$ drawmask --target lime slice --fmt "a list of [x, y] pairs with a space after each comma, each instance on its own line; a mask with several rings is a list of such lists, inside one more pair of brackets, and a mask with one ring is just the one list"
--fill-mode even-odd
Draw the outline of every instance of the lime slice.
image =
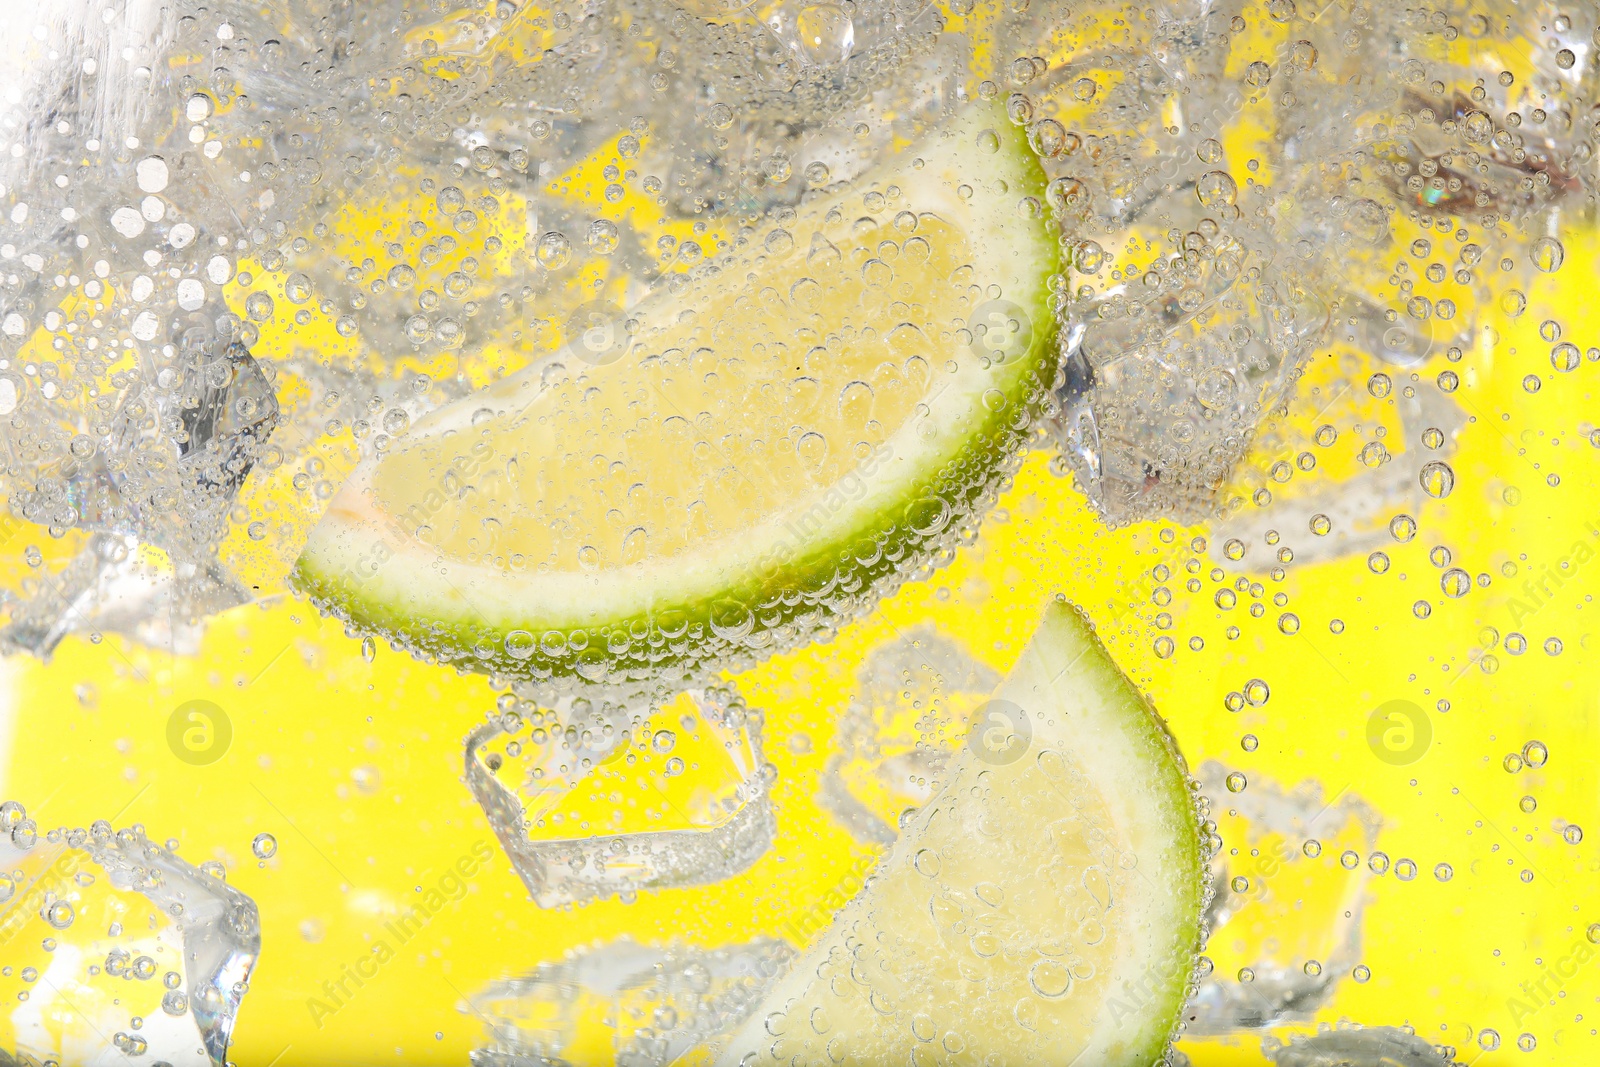
[[725, 1048], [722, 1064], [845, 1064], [1042, 1063], [1088, 1067], [1145, 1067], [1160, 1062], [1173, 1033], [1196, 965], [1206, 881], [1199, 814], [1182, 759], [1158, 716], [1112, 661], [1084, 616], [1058, 600], [995, 698], [977, 710], [972, 734], [956, 758], [950, 783], [917, 814], [863, 888]]
[[354, 472], [312, 534], [296, 568], [296, 583], [324, 609], [427, 657], [538, 680], [578, 675], [597, 682], [658, 678], [712, 663], [734, 667], [859, 615], [907, 578], [925, 576], [976, 524], [1019, 457], [1057, 368], [1051, 286], [1059, 271], [1057, 236], [1042, 214], [1043, 175], [1020, 130], [988, 106], [971, 108], [874, 173], [739, 238], [740, 247], [674, 280], [625, 317], [584, 319], [560, 352], [478, 393], [435, 411]]

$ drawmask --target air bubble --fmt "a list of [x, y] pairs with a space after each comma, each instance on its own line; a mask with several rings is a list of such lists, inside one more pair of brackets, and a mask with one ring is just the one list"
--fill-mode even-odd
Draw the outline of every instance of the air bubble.
[[1448, 497], [1455, 487], [1455, 475], [1453, 469], [1447, 464], [1441, 461], [1433, 461], [1424, 465], [1419, 473], [1419, 481], [1424, 491], [1434, 498]]
[[556, 231], [546, 233], [539, 238], [535, 247], [535, 257], [540, 266], [551, 271], [558, 270], [566, 265], [571, 257], [571, 244], [565, 235]]
[[1565, 250], [1560, 240], [1554, 237], [1547, 236], [1538, 239], [1533, 243], [1530, 254], [1531, 261], [1537, 270], [1544, 273], [1552, 273], [1558, 271], [1564, 263]]
[[1210, 207], [1223, 207], [1233, 205], [1237, 197], [1237, 185], [1232, 177], [1223, 171], [1212, 171], [1203, 176], [1196, 185], [1197, 195], [1201, 204]]

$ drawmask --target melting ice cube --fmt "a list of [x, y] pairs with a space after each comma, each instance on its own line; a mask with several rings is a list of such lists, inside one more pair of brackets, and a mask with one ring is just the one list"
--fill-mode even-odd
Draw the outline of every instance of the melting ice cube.
[[[931, 799], [953, 746], [959, 743], [974, 709], [987, 698], [1000, 680], [998, 675], [949, 638], [926, 624], [876, 648], [859, 669], [852, 701], [840, 719], [835, 754], [830, 757], [819, 791], [819, 801], [863, 844], [886, 845], [897, 839], [900, 814]], [[945, 745], [928, 744], [927, 738], [943, 734]]]
[[522, 879], [540, 907], [550, 907], [646, 889], [709, 883], [739, 873], [767, 851], [775, 828], [769, 795], [777, 770], [762, 757], [762, 716], [728, 686], [715, 686], [654, 701], [637, 696], [574, 695], [543, 711], [525, 701], [475, 730], [466, 741], [466, 780]]
[[471, 999], [468, 1010], [485, 1021], [487, 1044], [470, 1055], [473, 1067], [562, 1067], [569, 1063], [599, 1063], [602, 1056], [621, 1067], [654, 1067], [671, 1063], [693, 1048], [731, 1030], [760, 1003], [766, 990], [797, 955], [786, 941], [766, 938], [708, 951], [686, 947], [652, 948], [624, 938], [537, 968], [526, 976], [495, 982]]
[[[1217, 492], [1247, 449], [1262, 414], [1283, 402], [1328, 320], [1328, 310], [1316, 296], [1310, 276], [1266, 263], [1260, 252], [1225, 233], [1208, 242], [1196, 232], [1196, 266], [1165, 279], [1155, 268], [1146, 275], [1160, 284], [1123, 285], [1070, 305], [1062, 334], [1066, 373], [1055, 394], [1059, 409], [1050, 426], [1062, 450], [1062, 461], [1106, 520], [1119, 525], [1164, 514], [1193, 522], [1214, 512]], [[1259, 278], [1254, 286], [1238, 283], [1241, 275]]]
[[95, 532], [84, 549], [60, 574], [40, 574], [38, 592], [12, 612], [12, 621], [0, 634], [0, 650], [20, 649], [46, 657], [69, 631], [112, 628], [177, 651], [190, 650], [198, 641], [198, 623], [207, 615], [248, 601], [249, 593], [215, 558], [215, 545], [227, 531], [229, 508], [278, 420], [278, 405], [269, 380], [242, 343], [223, 343], [203, 321], [186, 331], [171, 364], [149, 375], [129, 372], [121, 402], [100, 439], [68, 457], [30, 488], [13, 493], [12, 508], [24, 519], [55, 528], [75, 527]]
[[1309, 1037], [1297, 1035], [1286, 1045], [1272, 1038], [1267, 1039], [1263, 1050], [1277, 1067], [1445, 1067], [1456, 1062], [1454, 1056], [1437, 1048], [1408, 1030], [1394, 1027], [1362, 1027], [1342, 1023], [1339, 1029], [1325, 1031]]
[[42, 836], [18, 803], [0, 805], [0, 948], [9, 966], [0, 974], [0, 1003], [12, 1005], [0, 1019], [0, 1049], [12, 1049], [21, 1062], [51, 1061], [87, 1065], [165, 1062], [177, 1067], [220, 1067], [224, 1062], [236, 1014], [261, 943], [257, 907], [248, 897], [148, 840], [139, 827], [114, 832], [103, 820], [88, 830], [52, 831]]
[[[1345, 791], [1329, 800], [1314, 782], [1289, 790], [1253, 774], [1247, 792], [1234, 794], [1225, 785], [1228, 768], [1209, 760], [1196, 771], [1224, 843], [1238, 848], [1238, 856], [1217, 856], [1214, 893], [1207, 915], [1215, 967], [1191, 1003], [1186, 1031], [1199, 1037], [1310, 1019], [1360, 958], [1361, 924], [1369, 868], [1367, 862], [1381, 825], [1377, 814], [1363, 800]], [[1234, 980], [1243, 967], [1252, 971], [1253, 981]]]

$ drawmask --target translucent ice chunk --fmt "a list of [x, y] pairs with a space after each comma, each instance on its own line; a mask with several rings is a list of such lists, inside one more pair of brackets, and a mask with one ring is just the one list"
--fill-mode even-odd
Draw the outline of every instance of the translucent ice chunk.
[[1058, 411], [1053, 428], [1065, 464], [1106, 520], [1119, 524], [1164, 514], [1192, 522], [1215, 511], [1218, 491], [1247, 450], [1262, 413], [1283, 402], [1328, 320], [1328, 311], [1304, 273], [1278, 267], [1226, 233], [1208, 239], [1197, 230], [1188, 237], [1194, 264], [1165, 273], [1152, 267], [1138, 286], [1120, 286], [1070, 305], [1063, 337], [1066, 373], [1057, 393]]
[[278, 420], [278, 403], [266, 375], [243, 344], [219, 339], [209, 325], [199, 322], [184, 334], [174, 362], [149, 375], [129, 371], [120, 405], [86, 459], [75, 454], [33, 488], [17, 493], [12, 506], [24, 518], [42, 525], [132, 534], [184, 558], [200, 557], [226, 528], [228, 507]]
[[[1449, 395], [1431, 387], [1398, 394], [1394, 399], [1402, 430], [1389, 440], [1395, 452], [1384, 451], [1385, 459], [1376, 467], [1359, 466], [1354, 474], [1336, 483], [1321, 483], [1314, 491], [1299, 493], [1271, 482], [1266, 470], [1254, 472], [1262, 485], [1269, 485], [1274, 495], [1269, 507], [1251, 507], [1225, 516], [1216, 523], [1210, 555], [1215, 563], [1229, 569], [1262, 571], [1283, 563], [1267, 537], [1268, 530], [1306, 530], [1315, 515], [1328, 516], [1332, 531], [1325, 536], [1297, 538], [1290, 566], [1300, 566], [1367, 552], [1394, 543], [1386, 524], [1398, 512], [1416, 513], [1428, 501], [1418, 475], [1428, 461], [1447, 460], [1454, 454], [1457, 436], [1466, 424], [1466, 411]], [[1387, 325], [1375, 307], [1346, 304], [1336, 331], [1341, 340], [1347, 332], [1355, 344], [1382, 357], [1386, 354], [1381, 345], [1361, 346], [1361, 341], [1383, 332]], [[1297, 440], [1280, 427], [1268, 426], [1251, 454], [1268, 457], [1263, 466], [1313, 447], [1310, 440]], [[1431, 449], [1417, 445], [1428, 429], [1439, 431], [1439, 447]], [[1245, 548], [1241, 558], [1229, 558], [1225, 547], [1235, 539]], [[1329, 402], [1321, 417], [1330, 419], [1338, 398]], [[1402, 365], [1399, 352], [1391, 351], [1389, 359]]]
[[766, 990], [796, 956], [793, 948], [782, 940], [766, 938], [708, 951], [684, 947], [657, 949], [624, 939], [540, 967], [523, 977], [496, 982], [471, 999], [468, 1010], [486, 1022], [488, 1044], [470, 1054], [473, 1067], [558, 1067], [565, 1064], [614, 1062], [619, 1067], [651, 1067], [671, 1063], [694, 1047], [736, 1027], [760, 1001]]
[[229, 508], [278, 420], [278, 404], [268, 377], [240, 342], [223, 343], [210, 325], [198, 319], [184, 335], [171, 363], [150, 375], [128, 372], [121, 402], [96, 442], [88, 438], [49, 473], [13, 493], [10, 506], [24, 519], [53, 528], [77, 527], [95, 532], [84, 549], [60, 574], [41, 574], [37, 593], [12, 612], [12, 621], [0, 634], [0, 649], [22, 649], [46, 657], [71, 630], [112, 629], [175, 650], [191, 650], [198, 638], [198, 623], [207, 615], [248, 601], [248, 591], [215, 560], [215, 545], [227, 530]]
[[133, 535], [96, 534], [62, 571], [39, 580], [39, 589], [30, 599], [13, 607], [10, 623], [0, 630], [0, 651], [23, 650], [45, 659], [68, 633], [85, 631], [122, 633], [149, 646], [189, 656], [198, 652], [206, 616], [245, 603], [250, 596], [215, 557], [197, 563], [177, 562], [160, 550], [142, 549]]
[[[499, 715], [467, 737], [465, 779], [522, 879], [539, 906], [550, 907], [647, 889], [708, 883], [743, 871], [768, 849], [775, 825], [769, 794], [777, 771], [761, 754], [762, 713], [747, 706], [730, 686], [683, 692], [663, 701], [593, 694], [565, 697], [546, 711], [508, 696]], [[634, 803], [617, 804], [612, 796], [628, 795]]]
[[[1212, 760], [1197, 769], [1203, 793], [1211, 798], [1221, 840], [1232, 850], [1216, 857], [1219, 869], [1207, 915], [1214, 972], [1201, 985], [1186, 1015], [1188, 1033], [1201, 1036], [1307, 1021], [1360, 960], [1362, 916], [1371, 855], [1381, 824], [1375, 810], [1348, 791], [1328, 800], [1319, 785], [1308, 782], [1290, 791], [1253, 773], [1246, 791], [1235, 794], [1225, 786], [1228, 769]], [[1248, 967], [1251, 981], [1236, 979]]]
[[103, 820], [90, 829], [40, 833], [19, 804], [0, 806], [0, 940], [8, 965], [0, 975], [0, 1002], [13, 1005], [0, 1019], [0, 1049], [11, 1049], [22, 1062], [49, 1061], [96, 1066], [125, 1063], [127, 1055], [183, 1067], [219, 1067], [224, 1063], [237, 1011], [261, 943], [257, 906], [246, 896], [148, 840], [139, 826], [115, 832]]
[[[854, 694], [839, 723], [835, 753], [830, 758], [819, 791], [819, 801], [862, 843], [884, 845], [897, 839], [900, 813], [926, 803], [935, 793], [953, 744], [961, 743], [974, 708], [989, 697], [1000, 677], [932, 626], [921, 626], [873, 650], [859, 670]], [[944, 738], [943, 744], [928, 742], [935, 736]]]
[[1409, 1030], [1392, 1027], [1362, 1027], [1342, 1023], [1339, 1029], [1325, 1031], [1309, 1037], [1297, 1035], [1286, 1045], [1272, 1038], [1266, 1040], [1263, 1050], [1277, 1067], [1442, 1067], [1456, 1062], [1454, 1056], [1440, 1050]]

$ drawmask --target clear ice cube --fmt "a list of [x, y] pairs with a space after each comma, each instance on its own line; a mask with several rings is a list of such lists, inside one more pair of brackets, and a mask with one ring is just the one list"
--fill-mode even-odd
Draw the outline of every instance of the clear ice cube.
[[1392, 1027], [1363, 1027], [1343, 1022], [1338, 1029], [1326, 1030], [1310, 1036], [1296, 1035], [1286, 1044], [1272, 1038], [1266, 1040], [1263, 1050], [1276, 1067], [1445, 1067], [1456, 1062], [1453, 1055], [1434, 1046], [1408, 1029]]
[[[1420, 471], [1427, 462], [1449, 459], [1455, 452], [1457, 436], [1466, 425], [1466, 411], [1448, 394], [1432, 388], [1395, 395], [1394, 402], [1402, 430], [1388, 442], [1394, 448], [1377, 467], [1360, 466], [1352, 476], [1301, 493], [1271, 482], [1268, 472], [1258, 472], [1257, 480], [1275, 491], [1269, 505], [1243, 509], [1218, 519], [1210, 540], [1210, 554], [1216, 565], [1241, 572], [1261, 572], [1278, 565], [1301, 566], [1368, 552], [1394, 544], [1386, 523], [1397, 513], [1418, 513], [1429, 500], [1420, 482]], [[1389, 329], [1379, 312], [1369, 306], [1358, 310], [1348, 305], [1336, 332], [1350, 331], [1357, 347], [1382, 355], [1384, 351], [1376, 336]], [[1272, 424], [1264, 429], [1255, 452], [1280, 462], [1315, 446], [1310, 439], [1299, 439], [1282, 427]], [[1270, 530], [1305, 530], [1318, 515], [1327, 517], [1331, 528], [1327, 535], [1297, 540], [1292, 560], [1284, 564], [1266, 533]], [[1425, 430], [1439, 430], [1443, 442], [1437, 450], [1417, 447]], [[1238, 560], [1228, 557], [1226, 546], [1236, 539], [1244, 549]], [[1405, 367], [1401, 352], [1389, 350], [1389, 361]]]
[[[1220, 1035], [1310, 1020], [1361, 958], [1361, 926], [1371, 856], [1382, 822], [1366, 801], [1346, 791], [1330, 799], [1314, 781], [1289, 789], [1253, 773], [1246, 791], [1234, 794], [1225, 786], [1229, 768], [1209, 760], [1195, 772], [1224, 842], [1239, 853], [1215, 856], [1216, 875], [1206, 917], [1215, 969], [1201, 984], [1186, 1013], [1186, 1032], [1197, 1036]], [[1352, 867], [1340, 861], [1347, 851], [1358, 858]], [[1245, 966], [1253, 973], [1250, 981], [1238, 979]]]
[[[564, 697], [545, 709], [507, 695], [499, 713], [466, 740], [466, 781], [523, 882], [540, 907], [553, 907], [647, 889], [703, 884], [733, 876], [753, 864], [769, 847], [775, 827], [770, 794], [777, 770], [762, 757], [762, 713], [748, 706], [731, 686], [712, 686], [659, 699], [595, 692]], [[635, 803], [614, 803], [619, 792]]]
[[54, 529], [79, 528], [93, 532], [86, 545], [61, 573], [40, 573], [36, 593], [12, 610], [10, 623], [0, 633], [0, 650], [23, 650], [46, 658], [66, 634], [75, 630], [118, 630], [143, 641], [186, 652], [197, 647], [200, 622], [208, 615], [249, 601], [249, 592], [215, 557], [216, 544], [228, 530], [230, 506], [278, 420], [278, 404], [268, 376], [239, 341], [225, 342], [208, 323], [197, 317], [186, 330], [171, 362], [152, 373], [125, 372], [121, 402], [97, 439], [67, 454], [60, 464], [11, 496], [11, 507], [21, 518]]
[[922, 625], [875, 648], [859, 668], [854, 693], [839, 722], [835, 744], [819, 788], [819, 802], [863, 845], [888, 845], [898, 837], [899, 815], [908, 809], [922, 806], [935, 794], [953, 746], [959, 744], [975, 709], [992, 694], [1000, 676], [930, 625]]
[[1102, 295], [1070, 303], [1062, 335], [1066, 367], [1056, 394], [1057, 410], [1051, 424], [1065, 464], [1105, 520], [1118, 525], [1163, 514], [1194, 522], [1213, 514], [1218, 492], [1247, 451], [1262, 415], [1284, 401], [1330, 317], [1307, 273], [1277, 266], [1259, 252], [1225, 233], [1216, 237], [1194, 267], [1153, 285], [1118, 286]]
[[87, 830], [54, 830], [42, 835], [20, 804], [0, 805], [0, 942], [8, 965], [0, 974], [0, 1001], [14, 1006], [0, 1020], [0, 1049], [12, 1049], [20, 1062], [54, 1062], [95, 1067], [128, 1062], [167, 1063], [177, 1067], [222, 1067], [237, 1012], [260, 948], [259, 914], [252, 899], [148, 840], [139, 826], [114, 832], [104, 820]]
[[786, 941], [767, 938], [710, 950], [686, 947], [652, 948], [624, 938], [537, 968], [526, 976], [497, 981], [469, 1000], [467, 1010], [485, 1022], [487, 1044], [471, 1053], [472, 1067], [547, 1067], [612, 1062], [619, 1067], [655, 1067], [672, 1063], [692, 1049], [734, 1029], [759, 1004], [767, 989], [797, 956]]

